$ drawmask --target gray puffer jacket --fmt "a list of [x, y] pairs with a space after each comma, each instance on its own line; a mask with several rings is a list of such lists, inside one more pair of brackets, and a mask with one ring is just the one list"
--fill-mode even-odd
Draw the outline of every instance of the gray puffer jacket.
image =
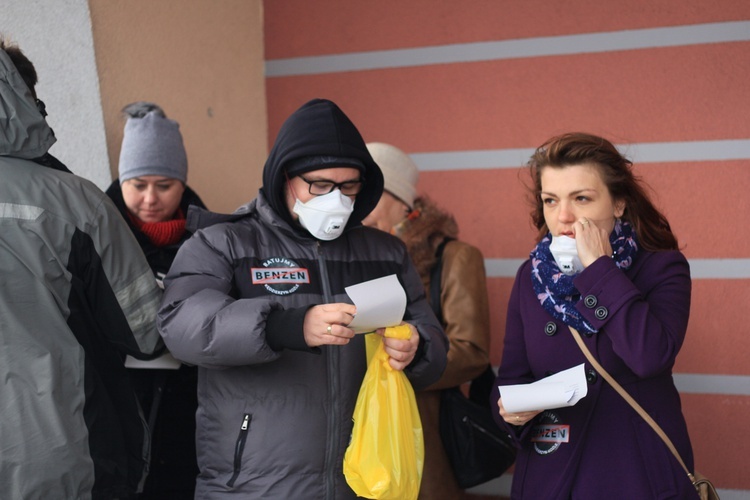
[[[295, 128], [312, 116], [319, 118], [315, 132], [283, 129], [265, 168], [264, 187], [258, 197], [222, 223], [212, 224], [216, 218], [209, 213], [192, 211], [188, 222], [205, 226], [182, 246], [166, 279], [166, 290], [159, 317], [160, 330], [171, 352], [179, 359], [199, 366], [199, 409], [197, 415], [197, 437], [200, 472], [196, 498], [346, 499], [355, 498], [342, 473], [343, 457], [351, 435], [353, 410], [366, 367], [364, 339], [360, 334], [345, 346], [306, 347], [302, 333], [302, 321], [308, 308], [319, 303], [350, 302], [344, 287], [395, 273], [407, 293], [408, 303], [404, 320], [418, 327], [421, 348], [405, 373], [417, 390], [438, 380], [446, 364], [447, 341], [425, 298], [424, 289], [404, 246], [397, 238], [358, 223], [372, 208], [382, 192], [382, 177], [353, 125], [330, 101], [314, 101], [289, 118]], [[276, 194], [275, 205], [283, 208], [283, 190], [268, 187], [284, 177], [283, 166], [299, 149], [288, 143], [297, 140], [307, 145], [306, 154], [332, 154], [331, 143], [350, 140], [350, 152], [355, 151], [367, 165], [366, 180], [373, 183], [359, 194], [354, 208], [360, 210], [341, 237], [331, 241], [319, 241], [276, 211], [265, 192]], [[328, 142], [315, 134], [335, 137]], [[288, 154], [275, 155], [282, 146]]]

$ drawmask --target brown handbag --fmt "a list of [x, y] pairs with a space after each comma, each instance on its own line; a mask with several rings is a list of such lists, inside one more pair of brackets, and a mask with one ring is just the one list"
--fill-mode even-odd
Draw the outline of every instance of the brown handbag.
[[584, 343], [579, 332], [575, 328], [568, 326], [576, 342], [590, 363], [596, 370], [633, 408], [659, 436], [661, 438], [687, 474], [690, 480], [696, 489], [701, 500], [720, 500], [717, 492], [714, 486], [708, 478], [696, 471], [694, 474], [690, 472], [673, 444], [669, 438], [661, 428], [653, 419], [630, 395], [599, 363]]

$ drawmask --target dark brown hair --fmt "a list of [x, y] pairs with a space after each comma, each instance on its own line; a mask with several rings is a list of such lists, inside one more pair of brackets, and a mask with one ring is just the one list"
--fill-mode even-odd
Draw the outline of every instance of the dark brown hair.
[[534, 209], [531, 214], [535, 227], [540, 230], [537, 238], [541, 239], [549, 230], [544, 220], [543, 207], [541, 196], [541, 172], [545, 167], [562, 168], [575, 165], [590, 165], [597, 168], [613, 200], [625, 202], [625, 209], [621, 218], [631, 224], [635, 230], [640, 248], [648, 251], [671, 250], [678, 250], [678, 243], [665, 216], [656, 208], [649, 198], [642, 180], [632, 173], [632, 162], [625, 158], [612, 143], [605, 139], [591, 134], [576, 132], [554, 137], [548, 140], [536, 150], [527, 164], [533, 185], [531, 188], [534, 200]]
[[32, 95], [36, 100], [35, 86], [38, 81], [37, 74], [34, 66], [17, 45], [12, 44], [1, 35], [0, 36], [0, 49], [6, 52], [32, 94]]

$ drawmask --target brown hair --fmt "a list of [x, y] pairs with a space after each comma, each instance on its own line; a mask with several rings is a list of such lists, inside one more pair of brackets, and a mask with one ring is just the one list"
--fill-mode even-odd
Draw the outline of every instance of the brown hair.
[[36, 71], [34, 66], [17, 45], [12, 44], [1, 35], [0, 36], [0, 49], [6, 52], [27, 86], [30, 90], [35, 100], [36, 98], [35, 85], [37, 84], [38, 80]]
[[591, 134], [576, 132], [553, 137], [537, 148], [527, 164], [533, 185], [531, 187], [534, 209], [531, 214], [535, 227], [539, 229], [538, 240], [549, 232], [544, 217], [541, 196], [541, 172], [545, 167], [560, 168], [576, 165], [592, 165], [599, 171], [611, 197], [616, 201], [624, 201], [625, 209], [621, 218], [632, 225], [637, 235], [639, 246], [647, 251], [674, 250], [678, 249], [678, 243], [665, 216], [656, 208], [649, 198], [642, 180], [632, 173], [632, 163], [621, 154], [612, 143], [605, 139]]

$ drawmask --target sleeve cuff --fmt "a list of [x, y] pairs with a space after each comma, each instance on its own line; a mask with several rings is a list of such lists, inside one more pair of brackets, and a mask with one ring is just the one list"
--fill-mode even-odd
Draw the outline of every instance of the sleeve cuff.
[[287, 349], [317, 353], [321, 352], [319, 348], [310, 347], [306, 344], [303, 331], [304, 319], [307, 312], [312, 305], [302, 308], [279, 310], [275, 310], [270, 312], [266, 320], [266, 343], [275, 351], [279, 351]]
[[422, 359], [425, 355], [426, 347], [426, 343], [423, 337], [419, 334], [419, 343], [413, 359], [405, 369], [405, 370], [409, 370]]

